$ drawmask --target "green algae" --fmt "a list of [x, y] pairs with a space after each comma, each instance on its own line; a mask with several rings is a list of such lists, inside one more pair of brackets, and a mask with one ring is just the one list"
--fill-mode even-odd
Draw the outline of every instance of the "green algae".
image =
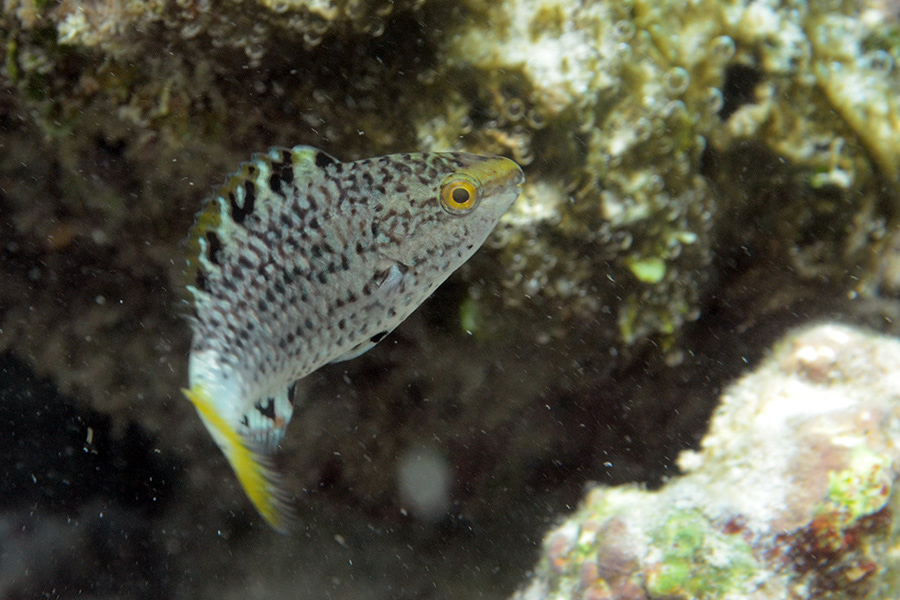
[[731, 593], [748, 591], [761, 567], [754, 557], [750, 545], [739, 535], [728, 535], [715, 528], [701, 512], [673, 510], [657, 530], [651, 533], [653, 548], [660, 555], [655, 564], [650, 566], [647, 578], [647, 590], [655, 597], [671, 596], [701, 599], [726, 598]]
[[840, 471], [833, 471], [829, 473], [827, 502], [823, 505], [822, 510], [838, 510], [849, 523], [882, 510], [887, 502], [891, 486], [891, 460], [870, 450], [863, 443], [853, 447], [848, 468]]
[[459, 313], [459, 318], [460, 326], [463, 331], [477, 335], [481, 330], [480, 326], [483, 316], [480, 312], [477, 301], [474, 298], [468, 297], [460, 304]]
[[6, 75], [9, 79], [11, 83], [15, 84], [19, 81], [20, 73], [17, 62], [17, 51], [18, 45], [15, 37], [10, 37], [6, 44], [6, 52], [5, 65]]
[[653, 284], [661, 282], [665, 276], [666, 272], [666, 264], [664, 259], [652, 257], [644, 259], [629, 259], [626, 263], [631, 271], [639, 281], [646, 283]]

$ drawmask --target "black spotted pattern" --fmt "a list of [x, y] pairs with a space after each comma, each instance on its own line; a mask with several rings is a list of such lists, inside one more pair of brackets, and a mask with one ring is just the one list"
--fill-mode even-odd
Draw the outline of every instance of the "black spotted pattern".
[[[382, 340], [426, 298], [429, 293], [481, 243], [496, 221], [485, 221], [476, 233], [466, 219], [448, 218], [437, 201], [441, 180], [484, 159], [470, 155], [397, 155], [342, 163], [320, 151], [301, 150], [276, 150], [261, 156], [241, 171], [244, 181], [232, 181], [223, 193], [228, 218], [241, 227], [211, 231], [206, 236], [209, 262], [215, 267], [197, 275], [197, 286], [202, 292], [195, 303], [197, 311], [192, 352], [213, 349], [227, 372], [236, 373], [250, 389], [264, 391], [287, 385], [337, 357]], [[400, 285], [381, 288], [390, 271], [384, 268], [384, 256], [401, 271]], [[255, 398], [255, 409], [266, 418], [276, 410], [267, 395]], [[234, 192], [242, 185], [242, 203]]]

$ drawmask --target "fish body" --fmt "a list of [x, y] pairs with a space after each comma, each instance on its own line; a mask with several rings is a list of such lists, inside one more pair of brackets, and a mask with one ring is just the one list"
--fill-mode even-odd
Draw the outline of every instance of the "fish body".
[[525, 176], [512, 160], [461, 153], [398, 154], [344, 163], [310, 146], [274, 148], [242, 165], [203, 208], [191, 233], [188, 270], [195, 283], [189, 287], [196, 313], [189, 364], [189, 389], [184, 391], [231, 465], [253, 504], [276, 529], [285, 529], [289, 519], [286, 497], [269, 462], [292, 416], [293, 383], [327, 363], [350, 359], [370, 349], [405, 319], [453, 272], [479, 248], [519, 193]]

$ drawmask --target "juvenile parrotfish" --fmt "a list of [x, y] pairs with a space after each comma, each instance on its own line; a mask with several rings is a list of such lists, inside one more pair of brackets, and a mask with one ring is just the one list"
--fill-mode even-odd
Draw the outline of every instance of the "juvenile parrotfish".
[[251, 502], [272, 526], [283, 531], [291, 518], [287, 498], [270, 460], [293, 414], [293, 383], [325, 364], [354, 358], [374, 346], [411, 314], [452, 272], [472, 256], [519, 194], [525, 176], [519, 166], [509, 159], [461, 153], [398, 154], [344, 163], [311, 146], [275, 148], [242, 164], [199, 213], [189, 240], [188, 273], [195, 283], [189, 287], [195, 310], [187, 396], [232, 467]]

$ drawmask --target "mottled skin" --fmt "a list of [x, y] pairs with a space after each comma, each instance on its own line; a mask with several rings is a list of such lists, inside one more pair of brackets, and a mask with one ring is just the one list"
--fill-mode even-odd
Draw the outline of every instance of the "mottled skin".
[[192, 235], [192, 254], [188, 262], [196, 281], [193, 292], [196, 315], [189, 369], [191, 389], [186, 392], [227, 457], [257, 508], [276, 528], [284, 528], [286, 516], [279, 489], [264, 459], [276, 448], [291, 417], [292, 383], [326, 363], [352, 358], [370, 348], [398, 325], [452, 273], [476, 251], [517, 196], [524, 178], [521, 169], [509, 159], [458, 153], [394, 155], [343, 163], [314, 148], [299, 146], [292, 149], [274, 149], [243, 165], [200, 214]]

